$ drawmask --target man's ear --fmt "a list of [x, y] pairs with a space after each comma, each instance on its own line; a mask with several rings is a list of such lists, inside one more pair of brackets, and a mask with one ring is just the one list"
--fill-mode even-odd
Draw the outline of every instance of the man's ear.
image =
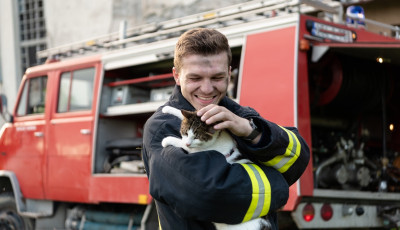
[[172, 70], [174, 79], [176, 83], [176, 85], [180, 86], [179, 75], [179, 74], [175, 67], [173, 67]]
[[230, 65], [228, 71], [228, 77], [229, 75], [228, 80], [228, 84], [231, 80], [232, 68]]

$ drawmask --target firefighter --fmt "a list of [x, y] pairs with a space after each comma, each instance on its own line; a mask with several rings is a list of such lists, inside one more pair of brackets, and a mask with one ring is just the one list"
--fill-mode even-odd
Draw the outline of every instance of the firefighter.
[[228, 129], [237, 143], [240, 152], [257, 164], [229, 164], [221, 154], [215, 151], [207, 151], [188, 155], [183, 149], [171, 146], [163, 148], [161, 144], [164, 137], [171, 136], [180, 137], [180, 119], [169, 114], [163, 114], [160, 107], [146, 123], [144, 128], [143, 157], [150, 186], [150, 192], [156, 203], [160, 227], [164, 230], [195, 229], [214, 229], [213, 222], [236, 224], [260, 217], [266, 216], [272, 225], [272, 229], [278, 229], [276, 211], [287, 203], [289, 191], [288, 187], [300, 177], [309, 162], [309, 148], [296, 129], [292, 127], [285, 128], [264, 119], [252, 108], [241, 106], [226, 96], [228, 85], [231, 75], [231, 63], [232, 56], [227, 38], [215, 29], [196, 28], [188, 31], [181, 35], [176, 45], [175, 50], [173, 73], [176, 84], [173, 94], [165, 105], [197, 112], [203, 121], [210, 124], [218, 123], [213, 129]]

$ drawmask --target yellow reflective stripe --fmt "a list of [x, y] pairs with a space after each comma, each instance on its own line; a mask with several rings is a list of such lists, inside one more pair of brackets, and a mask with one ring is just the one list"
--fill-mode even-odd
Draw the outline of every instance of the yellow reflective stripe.
[[286, 149], [285, 153], [283, 155], [279, 155], [275, 157], [271, 160], [267, 162], [265, 162], [267, 166], [274, 166], [278, 164], [282, 159], [283, 158], [288, 156], [292, 153], [293, 145], [293, 139], [291, 135], [284, 129], [288, 134], [289, 142], [288, 147]]
[[300, 154], [301, 149], [301, 145], [296, 135], [292, 132], [288, 130], [287, 129], [288, 134], [293, 135], [294, 138], [296, 143], [296, 149], [294, 155], [289, 158], [287, 158], [288, 161], [279, 168], [278, 171], [282, 173], [286, 172], [294, 163], [298, 158]]
[[301, 149], [301, 145], [296, 135], [291, 131], [284, 128], [280, 126], [288, 135], [289, 143], [284, 154], [282, 155], [275, 156], [272, 160], [262, 163], [268, 166], [271, 166], [278, 170], [279, 172], [283, 173], [287, 171], [294, 163], [297, 159], [300, 153]]
[[[157, 215], [159, 224], [159, 230], [162, 230], [161, 224], [158, 212], [158, 210], [155, 211], [157, 211]], [[156, 209], [157, 209], [157, 208], [156, 207]]]
[[255, 196], [256, 193], [258, 193], [258, 183], [257, 179], [256, 179], [253, 171], [248, 165], [244, 164], [241, 165], [244, 167], [248, 174], [250, 178], [252, 185], [252, 200], [250, 204], [249, 208], [243, 220], [243, 222], [251, 220], [252, 217], [255, 211], [258, 201], [258, 196]]
[[271, 199], [271, 190], [269, 181], [265, 174], [260, 167], [255, 164], [241, 164], [247, 172], [251, 181], [252, 185], [252, 199], [249, 207], [244, 217], [243, 222], [263, 216], [267, 215], [269, 211]]

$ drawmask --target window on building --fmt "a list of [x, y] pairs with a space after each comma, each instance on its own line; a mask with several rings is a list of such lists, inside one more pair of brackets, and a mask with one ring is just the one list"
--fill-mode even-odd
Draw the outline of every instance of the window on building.
[[17, 112], [17, 116], [22, 116], [36, 114], [43, 114], [45, 110], [45, 102], [47, 83], [47, 76], [41, 76], [39, 77], [31, 78], [25, 81], [24, 87], [18, 104]]
[[59, 113], [77, 111], [86, 110], [90, 110], [92, 106], [93, 92], [93, 84], [95, 72], [95, 68], [89, 68], [68, 72], [62, 73], [60, 81], [58, 101], [57, 112]]
[[46, 49], [46, 31], [45, 24], [43, 0], [18, 0], [19, 10], [19, 18], [20, 28], [21, 52], [22, 60], [21, 64], [22, 72], [24, 72], [28, 68], [42, 63], [46, 60], [36, 58], [36, 52]]

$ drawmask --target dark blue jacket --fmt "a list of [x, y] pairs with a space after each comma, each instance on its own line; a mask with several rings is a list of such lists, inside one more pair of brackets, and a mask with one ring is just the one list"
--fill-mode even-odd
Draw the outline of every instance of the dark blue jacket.
[[[150, 192], [156, 203], [161, 230], [198, 229], [214, 229], [212, 222], [235, 224], [269, 214], [269, 219], [276, 229], [276, 211], [287, 203], [288, 195], [288, 186], [295, 182], [301, 175], [307, 166], [309, 159], [309, 149], [295, 128], [284, 128], [264, 119], [254, 110], [248, 107], [243, 107], [226, 97], [219, 103], [241, 117], [252, 118], [263, 134], [260, 142], [256, 145], [252, 145], [238, 137], [234, 137], [238, 144], [239, 151], [258, 164], [229, 164], [223, 155], [215, 151], [210, 151], [188, 154], [182, 149], [171, 146], [164, 148], [160, 144], [164, 137], [171, 136], [180, 137], [180, 119], [170, 114], [163, 114], [160, 107], [147, 121], [144, 128], [143, 158], [150, 184]], [[166, 104], [179, 109], [194, 110], [190, 103], [181, 95], [180, 86], [176, 86], [173, 94]]]

